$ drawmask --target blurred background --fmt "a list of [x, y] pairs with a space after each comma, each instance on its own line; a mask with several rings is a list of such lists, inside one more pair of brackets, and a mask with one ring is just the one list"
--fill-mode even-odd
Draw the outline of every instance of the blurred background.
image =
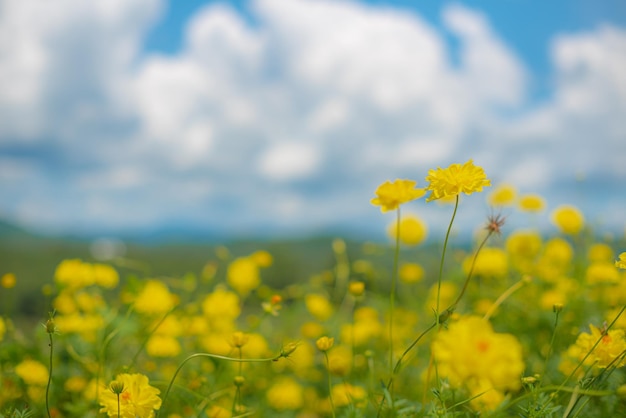
[[[539, 193], [546, 199], [546, 211], [534, 222], [550, 229], [549, 211], [561, 204], [576, 204], [595, 228], [619, 236], [624, 235], [626, 196], [626, 5], [622, 0], [491, 0], [471, 1], [347, 0], [257, 0], [228, 2], [188, 0], [0, 0], [0, 217], [4, 234], [18, 231], [83, 239], [111, 238], [103, 248], [115, 248], [118, 239], [217, 239], [342, 235], [363, 238], [383, 237], [393, 214], [384, 215], [369, 203], [379, 183], [397, 178], [415, 179], [421, 187], [429, 169], [470, 160], [483, 167], [493, 184], [510, 183], [521, 193]], [[476, 229], [490, 212], [485, 193], [463, 198], [457, 226], [459, 233]], [[427, 221], [432, 233], [445, 230], [452, 208], [421, 200], [406, 207]], [[512, 209], [503, 211], [511, 225], [527, 223]]]

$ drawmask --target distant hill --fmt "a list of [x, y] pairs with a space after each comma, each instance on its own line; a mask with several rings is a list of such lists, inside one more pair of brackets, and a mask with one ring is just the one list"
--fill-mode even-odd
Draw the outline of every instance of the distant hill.
[[6, 220], [0, 219], [0, 238], [5, 238], [28, 237], [32, 237], [35, 235], [25, 229], [14, 224]]

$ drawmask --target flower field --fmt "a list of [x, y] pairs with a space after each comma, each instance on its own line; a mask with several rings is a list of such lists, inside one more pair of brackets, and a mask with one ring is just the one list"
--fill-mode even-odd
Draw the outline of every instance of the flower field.
[[[623, 240], [599, 239], [576, 206], [561, 204], [549, 211], [541, 195], [519, 195], [512, 185], [492, 185], [485, 171], [471, 161], [428, 171], [423, 189], [413, 180], [386, 181], [374, 192], [370, 203], [391, 219], [388, 244], [361, 243], [356, 258], [346, 242], [337, 237], [328, 248], [334, 260], [333, 266], [279, 287], [268, 277], [275, 257], [262, 248], [237, 256], [223, 247], [208, 256], [202, 271], [170, 277], [152, 277], [124, 260], [107, 264], [74, 258], [61, 260], [43, 290], [51, 303], [34, 329], [20, 324], [16, 313], [4, 308], [0, 322], [0, 417], [300, 417], [626, 417], [626, 249]], [[451, 232], [457, 212], [463, 210], [462, 193], [472, 199], [484, 194], [496, 214], [503, 209], [528, 221], [528, 228], [509, 230], [502, 214], [475, 220], [482, 227], [470, 246], [457, 242]], [[403, 215], [404, 208], [439, 203], [451, 215], [445, 236], [428, 238], [428, 225], [416, 215]], [[0, 293], [4, 302], [21, 282], [12, 272], [1, 272]], [[549, 216], [559, 232], [548, 236], [530, 226], [536, 216]], [[438, 243], [436, 252], [421, 250], [427, 238]]]

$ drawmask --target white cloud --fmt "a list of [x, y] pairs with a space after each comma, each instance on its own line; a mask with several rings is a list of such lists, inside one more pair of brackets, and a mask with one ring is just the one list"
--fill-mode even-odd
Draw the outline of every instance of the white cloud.
[[524, 66], [511, 50], [492, 31], [485, 17], [481, 14], [459, 5], [453, 5], [446, 8], [443, 15], [445, 22], [450, 30], [460, 38], [461, 46], [460, 56], [461, 64], [462, 89], [467, 91], [470, 100], [475, 105], [477, 101], [483, 101], [487, 104], [492, 103], [502, 105], [518, 105], [523, 101], [526, 84], [526, 76]]
[[261, 155], [258, 163], [258, 167], [260, 174], [272, 180], [283, 181], [304, 178], [314, 174], [319, 165], [320, 157], [318, 150], [310, 144], [300, 143], [279, 143]]
[[[369, 226], [386, 222], [368, 202], [377, 183], [397, 177], [417, 178], [421, 185], [428, 169], [473, 158], [496, 180], [511, 180], [524, 189], [555, 190], [582, 170], [592, 182], [607, 178], [614, 182], [626, 180], [626, 125], [622, 122], [626, 109], [626, 30], [608, 26], [584, 33], [562, 35], [553, 42], [554, 92], [538, 104], [526, 95], [532, 74], [483, 13], [457, 4], [445, 6], [439, 30], [415, 13], [351, 1], [311, 0], [257, 0], [250, 4], [253, 24], [226, 5], [201, 8], [185, 27], [183, 49], [169, 56], [141, 53], [141, 42], [163, 6], [162, 0], [64, 0], [53, 3], [28, 0], [3, 3], [0, 19], [0, 148], [0, 179], [24, 179], [22, 191], [0, 182], [0, 209], [33, 224], [83, 225], [105, 222], [112, 226], [155, 225], [164, 221], [182, 219], [223, 228], [279, 225], [297, 228], [345, 221]], [[458, 39], [458, 50], [448, 45], [447, 35]], [[436, 217], [439, 209], [425, 208], [424, 212]], [[479, 206], [466, 216], [483, 214]]]

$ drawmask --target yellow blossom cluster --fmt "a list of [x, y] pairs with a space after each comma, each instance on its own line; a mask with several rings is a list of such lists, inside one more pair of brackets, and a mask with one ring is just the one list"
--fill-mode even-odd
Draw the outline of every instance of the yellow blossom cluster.
[[76, 333], [82, 335], [87, 341], [94, 341], [97, 333], [103, 327], [104, 321], [101, 311], [106, 306], [101, 294], [102, 290], [115, 288], [119, 282], [119, 275], [113, 267], [104, 264], [84, 262], [78, 259], [68, 259], [62, 261], [55, 270], [55, 280], [61, 289], [51, 304], [57, 313], [55, 320], [58, 331], [68, 334]]
[[142, 418], [151, 418], [155, 416], [154, 411], [160, 409], [162, 401], [159, 396], [160, 390], [150, 385], [148, 377], [140, 373], [128, 374], [118, 374], [108, 387], [102, 387], [99, 402], [101, 406], [100, 412], [106, 413], [110, 417], [131, 418], [141, 417]]
[[268, 267], [272, 264], [272, 258], [269, 253], [262, 251], [258, 251], [249, 256], [236, 258], [228, 265], [227, 272], [227, 279], [228, 283], [240, 296], [245, 298], [251, 291], [259, 287], [261, 280], [259, 268]]
[[[584, 332], [580, 333], [575, 343], [568, 348], [558, 368], [565, 374], [569, 374], [573, 372], [581, 361], [585, 366], [590, 366], [597, 369], [602, 369], [612, 366], [618, 368], [626, 365], [626, 341], [624, 329], [611, 329], [607, 331], [598, 328], [591, 324], [589, 332]], [[583, 375], [584, 369], [578, 368], [579, 375]]]
[[49, 371], [47, 367], [39, 361], [31, 359], [25, 359], [15, 366], [15, 374], [21, 378], [27, 386], [26, 391], [29, 398], [33, 401], [39, 403], [44, 399], [45, 390], [49, 377]]
[[386, 212], [398, 209], [400, 205], [422, 197], [425, 193], [424, 189], [416, 189], [416, 181], [396, 179], [393, 183], [388, 181], [379, 186], [375, 192], [376, 197], [371, 200], [372, 205], [380, 206], [382, 212]]
[[459, 195], [460, 193], [471, 194], [475, 192], [481, 192], [483, 188], [491, 185], [490, 181], [487, 177], [482, 167], [474, 165], [471, 159], [463, 164], [452, 164], [448, 167], [444, 169], [440, 168], [429, 170], [425, 180], [429, 183], [425, 190], [432, 192], [426, 200], [429, 201]]
[[398, 238], [401, 243], [408, 246], [412, 246], [420, 244], [427, 238], [428, 232], [428, 228], [425, 222], [415, 215], [404, 215], [399, 222], [395, 221], [387, 229], [388, 236], [395, 241]]
[[523, 360], [521, 343], [512, 335], [496, 333], [488, 321], [476, 316], [466, 316], [452, 322], [447, 329], [440, 331], [432, 345], [432, 352], [438, 368], [438, 372], [440, 376], [449, 380], [451, 386], [457, 388], [466, 388], [473, 398], [471, 405], [479, 410], [494, 410], [502, 401], [506, 393], [517, 391], [521, 385], [520, 377], [525, 367]]
[[61, 262], [57, 267], [54, 275], [56, 283], [71, 288], [76, 289], [94, 285], [109, 289], [117, 286], [119, 281], [119, 276], [116, 270], [109, 265], [97, 263], [87, 263], [77, 259], [68, 259]]

